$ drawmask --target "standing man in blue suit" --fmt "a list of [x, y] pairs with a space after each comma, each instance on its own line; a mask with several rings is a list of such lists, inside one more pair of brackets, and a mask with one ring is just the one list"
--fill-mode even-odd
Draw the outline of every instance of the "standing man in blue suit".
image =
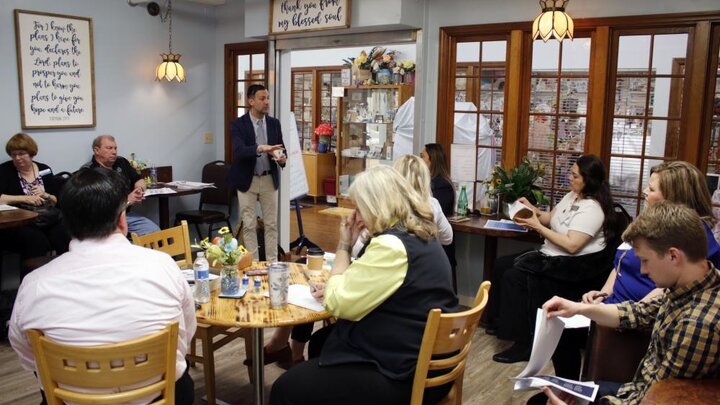
[[250, 108], [249, 112], [231, 122], [231, 138], [233, 150], [233, 160], [229, 176], [230, 183], [234, 185], [238, 191], [239, 210], [243, 225], [243, 235], [245, 247], [254, 254], [255, 260], [259, 259], [256, 229], [257, 224], [256, 203], [260, 202], [264, 227], [265, 252], [267, 261], [276, 261], [278, 240], [277, 215], [279, 176], [278, 166], [284, 167], [286, 162], [280, 122], [267, 114], [269, 107], [269, 94], [264, 86], [256, 84], [248, 88], [247, 95]]

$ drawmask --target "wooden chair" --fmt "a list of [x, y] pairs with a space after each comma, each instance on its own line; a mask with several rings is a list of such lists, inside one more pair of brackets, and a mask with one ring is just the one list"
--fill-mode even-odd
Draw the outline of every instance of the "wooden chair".
[[[246, 338], [247, 330], [239, 328], [230, 328], [197, 323], [197, 329], [190, 345], [190, 350], [186, 357], [192, 366], [197, 362], [202, 362], [206, 387], [207, 401], [209, 405], [214, 405], [216, 400], [215, 395], [215, 377], [214, 352], [233, 340], [241, 337]], [[141, 236], [133, 233], [131, 237], [134, 244], [165, 252], [172, 256], [183, 256], [177, 262], [180, 267], [192, 267], [192, 260], [187, 221], [182, 220], [180, 225], [153, 233]], [[251, 353], [250, 340], [246, 339], [245, 345], [247, 353]], [[201, 347], [202, 355], [197, 354], [196, 346], [199, 340]], [[219, 339], [215, 340], [219, 335]]]
[[[182, 211], [177, 213], [175, 219], [175, 224], [184, 219], [195, 226], [199, 238], [200, 232], [199, 224], [208, 224], [208, 238], [211, 238], [212, 232], [215, 228], [215, 224], [224, 223], [231, 230], [230, 218], [232, 214], [232, 199], [235, 192], [234, 188], [228, 183], [227, 178], [230, 168], [230, 166], [223, 161], [219, 160], [207, 164], [203, 167], [202, 174], [202, 183], [215, 183], [215, 188], [206, 188], [201, 191], [199, 206], [197, 210]], [[210, 210], [204, 207], [206, 204], [227, 206], [227, 211]]]
[[192, 267], [192, 256], [187, 221], [183, 221], [179, 226], [140, 236], [134, 233], [131, 233], [132, 243], [155, 250], [159, 250], [168, 254], [174, 258], [182, 256], [181, 260], [176, 259], [179, 267]]
[[[418, 358], [418, 362], [414, 378], [411, 400], [410, 405], [419, 405], [423, 403], [423, 398], [426, 388], [438, 386], [453, 382], [453, 386], [447, 396], [439, 404], [462, 404], [462, 388], [466, 361], [474, 333], [481, 315], [487, 305], [490, 282], [485, 280], [481, 285], [475, 298], [472, 308], [464, 312], [443, 314], [439, 309], [434, 309], [429, 312], [426, 326]], [[442, 373], [429, 378], [429, 371]], [[451, 353], [451, 357], [444, 357]]]
[[[162, 398], [153, 404], [175, 404], [176, 355], [178, 336], [178, 321], [168, 324], [164, 330], [148, 336], [114, 344], [87, 347], [59, 344], [45, 337], [41, 331], [32, 329], [27, 332], [35, 358], [40, 379], [49, 405], [61, 404], [67, 402], [86, 404], [110, 404], [123, 403], [162, 393]], [[75, 391], [68, 387], [105, 390], [138, 384], [160, 377], [160, 381], [114, 393], [88, 393]]]
[[651, 336], [651, 330], [617, 329], [599, 325], [592, 321], [587, 343], [583, 368], [581, 375], [584, 381], [595, 381], [600, 380], [604, 381], [631, 382], [642, 359], [647, 352]]

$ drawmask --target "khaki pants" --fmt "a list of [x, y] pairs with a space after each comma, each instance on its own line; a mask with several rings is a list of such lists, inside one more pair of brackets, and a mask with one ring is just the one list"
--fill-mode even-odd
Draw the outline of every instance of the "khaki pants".
[[238, 196], [239, 210], [242, 221], [242, 229], [245, 248], [253, 254], [255, 260], [259, 259], [257, 236], [256, 229], [257, 225], [256, 202], [260, 202], [264, 227], [265, 250], [267, 261], [277, 261], [278, 230], [277, 227], [277, 204], [278, 194], [274, 187], [273, 181], [271, 175], [254, 176], [249, 189], [245, 192], [237, 192]]

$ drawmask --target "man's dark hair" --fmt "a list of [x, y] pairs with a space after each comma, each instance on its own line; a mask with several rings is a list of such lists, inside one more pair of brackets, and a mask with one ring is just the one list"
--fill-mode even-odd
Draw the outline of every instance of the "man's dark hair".
[[260, 84], [254, 84], [250, 86], [249, 87], [247, 91], [247, 97], [249, 98], [253, 98], [258, 91], [267, 90], [266, 87]]
[[114, 171], [103, 168], [86, 168], [80, 170], [73, 175], [64, 186], [60, 198], [64, 223], [71, 237], [81, 240], [92, 238], [102, 238], [111, 235], [117, 228], [120, 213], [127, 207], [127, 195], [125, 183], [121, 175]]

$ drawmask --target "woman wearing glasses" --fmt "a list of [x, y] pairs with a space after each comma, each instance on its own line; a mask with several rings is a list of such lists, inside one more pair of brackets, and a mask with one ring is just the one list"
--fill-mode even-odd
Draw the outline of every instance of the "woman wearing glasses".
[[[11, 160], [0, 164], [0, 204], [19, 205], [24, 205], [28, 207], [39, 207], [45, 205], [54, 206], [58, 201], [59, 190], [54, 181], [51, 170], [47, 165], [32, 160], [38, 152], [38, 145], [28, 134], [18, 133], [10, 138], [6, 145], [6, 151]], [[70, 238], [58, 220], [41, 228], [37, 225], [24, 226], [0, 232], [0, 243], [9, 250], [19, 252], [23, 259], [44, 256], [54, 249], [58, 255], [67, 251]]]

